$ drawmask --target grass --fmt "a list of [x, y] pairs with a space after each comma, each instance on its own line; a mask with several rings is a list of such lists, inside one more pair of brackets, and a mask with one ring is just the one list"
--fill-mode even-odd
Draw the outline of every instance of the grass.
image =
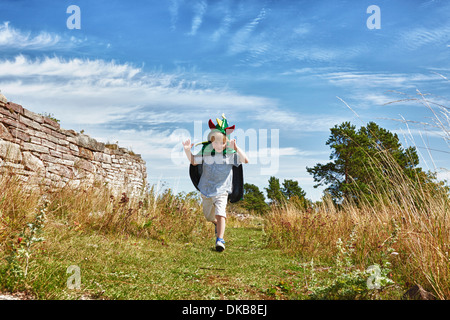
[[[40, 266], [53, 271], [52, 281], [45, 281], [46, 287], [38, 289], [40, 299], [74, 299], [83, 296], [99, 299], [254, 299], [274, 298], [265, 294], [271, 283], [275, 283], [285, 275], [285, 271], [295, 266], [292, 260], [270, 250], [261, 248], [261, 229], [230, 229], [227, 244], [229, 248], [221, 254], [214, 251], [212, 238], [202, 243], [188, 243], [176, 242], [164, 245], [155, 240], [145, 240], [132, 237], [120, 238], [95, 234], [79, 234], [75, 231], [59, 239], [58, 245], [49, 246], [45, 255], [37, 262]], [[65, 272], [68, 265], [76, 265], [80, 267], [82, 279], [82, 287], [80, 291], [67, 290], [65, 282], [68, 277]], [[252, 247], [248, 247], [250, 239], [254, 239]]]
[[313, 259], [332, 267], [336, 265], [336, 257], [339, 253], [338, 242], [342, 241], [347, 244], [346, 251], [349, 256], [349, 272], [341, 269], [340, 273], [348, 275], [365, 270], [375, 264], [390, 270], [389, 276], [399, 287], [407, 288], [419, 284], [439, 299], [450, 299], [450, 265], [449, 255], [450, 223], [449, 219], [450, 201], [448, 190], [433, 183], [419, 184], [408, 178], [391, 163], [393, 168], [386, 170], [387, 184], [383, 190], [372, 190], [371, 200], [357, 204], [345, 201], [338, 206], [326, 199], [312, 210], [300, 210], [289, 204], [280, 208], [275, 208], [266, 218], [265, 229], [268, 235], [270, 247], [282, 249], [288, 254], [300, 256], [304, 259]]
[[[222, 254], [214, 250], [214, 227], [206, 222], [195, 194], [173, 194], [168, 190], [156, 197], [152, 191], [138, 199], [130, 199], [124, 194], [114, 196], [102, 185], [74, 189], [66, 188], [51, 192], [40, 190], [29, 190], [25, 193], [21, 182], [10, 177], [2, 181], [7, 184], [9, 204], [2, 207], [1, 234], [4, 240], [1, 245], [0, 280], [0, 292], [24, 292], [36, 299], [252, 299], [287, 299], [300, 297], [304, 288], [296, 284], [302, 282], [303, 274], [297, 260], [279, 250], [267, 247], [262, 219], [255, 217], [242, 221], [230, 215], [226, 232], [227, 248]], [[28, 243], [24, 239], [19, 244], [17, 239], [27, 232], [29, 225], [44, 206], [46, 213], [45, 223], [41, 229], [45, 241]], [[70, 276], [67, 272], [69, 266], [78, 266], [82, 277], [80, 290], [68, 289], [67, 282]], [[26, 275], [22, 272], [25, 266], [24, 251], [29, 255]], [[16, 270], [6, 259], [15, 262]]]
[[[47, 238], [54, 241], [47, 241], [41, 248], [42, 252], [30, 269], [26, 287], [18, 287], [19, 291], [25, 289], [40, 299], [78, 299], [83, 297], [93, 299], [253, 299], [272, 299], [279, 296], [268, 293], [272, 287], [286, 277], [289, 272], [294, 272], [296, 266], [295, 261], [283, 255], [278, 251], [264, 248], [261, 229], [245, 228], [231, 228], [228, 233], [227, 250], [220, 254], [214, 251], [212, 237], [206, 241], [191, 243], [176, 242], [164, 244], [157, 240], [128, 237], [120, 237], [89, 233], [72, 230], [62, 235], [59, 229], [48, 228]], [[76, 265], [81, 269], [81, 290], [69, 290], [65, 284], [69, 276], [66, 272], [67, 266]]]
[[[3, 191], [0, 203], [0, 236], [2, 240], [0, 246], [0, 291], [13, 292], [24, 292], [36, 299], [196, 299], [258, 299], [399, 299], [410, 286], [417, 282], [441, 299], [448, 299], [448, 261], [442, 250], [447, 250], [448, 238], [447, 220], [440, 219], [448, 210], [443, 198], [431, 198], [423, 208], [434, 209], [432, 216], [412, 210], [406, 203], [360, 207], [348, 203], [339, 208], [327, 200], [314, 210], [303, 210], [295, 206], [273, 207], [271, 213], [262, 217], [252, 216], [244, 220], [230, 214], [226, 231], [226, 250], [220, 254], [214, 250], [214, 227], [204, 219], [197, 193], [174, 195], [169, 188], [158, 196], [152, 190], [138, 197], [129, 198], [126, 193], [115, 195], [104, 185], [82, 186], [75, 189], [68, 187], [51, 191], [25, 189], [23, 182], [5, 174], [0, 182]], [[367, 289], [368, 267], [379, 264], [384, 277], [395, 282], [377, 290]], [[67, 282], [70, 276], [67, 272], [69, 266], [77, 266], [81, 273], [81, 287], [77, 290], [68, 288]], [[35, 234], [43, 234], [43, 242], [29, 236], [31, 227], [36, 226], [37, 212], [46, 212], [44, 226]]]

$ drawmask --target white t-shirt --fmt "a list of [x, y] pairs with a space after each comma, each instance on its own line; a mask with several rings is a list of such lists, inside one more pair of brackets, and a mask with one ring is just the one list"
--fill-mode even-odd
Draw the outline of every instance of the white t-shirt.
[[221, 153], [217, 153], [215, 156], [207, 155], [198, 155], [194, 156], [194, 162], [197, 164], [203, 164], [203, 171], [198, 186], [201, 193], [207, 197], [210, 197], [232, 192], [232, 170], [233, 166], [238, 166], [242, 163], [238, 154], [237, 153], [227, 154], [225, 156]]

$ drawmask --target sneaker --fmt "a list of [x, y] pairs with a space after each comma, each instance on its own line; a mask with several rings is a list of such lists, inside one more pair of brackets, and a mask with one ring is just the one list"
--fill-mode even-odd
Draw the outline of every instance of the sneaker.
[[225, 250], [225, 243], [224, 239], [218, 238], [217, 237], [216, 244], [216, 251], [221, 252], [224, 250]]

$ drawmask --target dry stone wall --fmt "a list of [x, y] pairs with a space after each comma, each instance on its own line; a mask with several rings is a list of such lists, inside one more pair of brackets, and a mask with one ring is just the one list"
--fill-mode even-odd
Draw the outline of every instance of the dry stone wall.
[[17, 104], [7, 101], [0, 93], [0, 174], [12, 173], [24, 181], [34, 184], [52, 187], [62, 187], [69, 183], [76, 186], [86, 182], [91, 184], [97, 181], [106, 183], [117, 194], [122, 192], [135, 193], [145, 190], [147, 183], [146, 163], [139, 155], [113, 144], [109, 145], [99, 142], [85, 134], [78, 133], [73, 130], [66, 130], [60, 127], [59, 123], [49, 118], [30, 111]]

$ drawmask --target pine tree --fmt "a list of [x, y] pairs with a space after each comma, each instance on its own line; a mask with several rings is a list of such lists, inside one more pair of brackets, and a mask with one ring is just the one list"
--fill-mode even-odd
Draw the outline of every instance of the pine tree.
[[281, 190], [282, 194], [284, 195], [286, 199], [292, 203], [294, 203], [300, 208], [306, 209], [308, 207], [309, 203], [309, 202], [306, 198], [306, 194], [304, 190], [299, 186], [298, 181], [296, 181], [289, 179], [285, 179], [283, 183], [283, 187]]
[[331, 161], [325, 164], [318, 164], [311, 168], [307, 168], [307, 172], [313, 175], [316, 186], [327, 186], [326, 190], [336, 202], [350, 198], [356, 201], [362, 193], [370, 197], [374, 190], [386, 189], [395, 170], [403, 173], [411, 179], [419, 179], [418, 183], [423, 183], [431, 179], [418, 167], [419, 159], [414, 147], [403, 149], [397, 135], [392, 133], [372, 122], [356, 131], [356, 127], [349, 122], [345, 122], [330, 129], [332, 133], [326, 143], [332, 150], [330, 156]]
[[244, 195], [243, 200], [241, 204], [242, 207], [249, 211], [252, 211], [258, 214], [262, 214], [266, 213], [269, 209], [269, 207], [265, 201], [265, 197], [263, 193], [256, 185], [245, 183], [244, 186]]
[[269, 186], [265, 189], [267, 193], [267, 197], [271, 200], [271, 204], [276, 205], [281, 205], [285, 203], [287, 199], [284, 195], [281, 190], [279, 179], [273, 176], [271, 176], [268, 181], [269, 182]]

